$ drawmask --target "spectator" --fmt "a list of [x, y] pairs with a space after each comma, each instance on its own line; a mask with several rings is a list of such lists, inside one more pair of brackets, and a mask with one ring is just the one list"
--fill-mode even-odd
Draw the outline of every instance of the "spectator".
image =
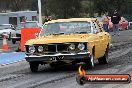
[[45, 16], [44, 23], [47, 22], [48, 22], [48, 20], [47, 16]]
[[49, 15], [47, 20], [50, 21], [52, 20], [52, 17], [50, 16]]
[[111, 17], [111, 21], [113, 24], [113, 29], [114, 35], [118, 35], [119, 37], [119, 27], [118, 29], [119, 25], [119, 22], [121, 19], [120, 15], [118, 14], [116, 10], [115, 10], [112, 16]]
[[48, 16], [45, 16], [44, 23], [52, 20], [52, 17], [50, 16], [46, 17]]
[[102, 21], [103, 23], [103, 29], [107, 32], [109, 32], [108, 27], [109, 23], [109, 19], [108, 18], [104, 13]]

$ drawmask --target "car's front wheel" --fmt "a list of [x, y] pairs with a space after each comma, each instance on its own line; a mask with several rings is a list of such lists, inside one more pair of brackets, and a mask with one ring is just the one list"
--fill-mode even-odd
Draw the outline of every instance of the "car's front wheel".
[[30, 68], [32, 72], [37, 72], [38, 70], [39, 63], [33, 62], [29, 62]]
[[109, 49], [107, 48], [105, 52], [104, 56], [98, 59], [99, 64], [108, 64], [108, 53]]
[[48, 65], [50, 65], [50, 67], [54, 68], [58, 66], [56, 63], [52, 63]]

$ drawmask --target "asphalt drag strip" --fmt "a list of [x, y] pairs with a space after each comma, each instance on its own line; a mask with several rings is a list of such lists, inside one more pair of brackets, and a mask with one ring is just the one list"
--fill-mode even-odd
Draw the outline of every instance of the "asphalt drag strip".
[[[71, 65], [59, 67], [54, 69], [55, 68], [50, 68], [48, 65], [41, 68], [40, 68], [39, 72], [35, 73], [31, 73], [29, 67], [29, 65], [24, 62], [20, 62], [22, 63], [15, 66], [12, 64], [13, 65], [2, 66], [2, 68], [6, 67], [6, 68], [10, 69], [5, 72], [5, 75], [3, 71], [3, 75], [0, 73], [1, 74], [0, 79], [0, 86], [3, 88], [103, 88], [101, 87], [108, 88], [115, 88], [113, 87], [117, 88], [122, 85], [118, 84], [93, 84], [87, 84], [83, 86], [78, 85], [76, 81], [76, 76], [78, 72], [78, 66], [71, 66]], [[127, 73], [132, 74], [130, 71], [132, 70], [132, 64], [131, 66], [132, 61], [130, 56], [132, 55], [132, 48], [127, 48], [129, 47], [114, 51], [110, 53], [109, 54], [110, 58], [109, 60], [109, 64], [105, 65], [100, 65], [97, 63], [96, 63], [94, 68], [90, 70], [85, 69], [88, 74], [109, 74]], [[12, 68], [11, 66], [12, 66], [15, 68], [11, 70], [13, 71], [8, 71]], [[127, 83], [126, 86], [128, 86]], [[4, 69], [3, 70], [4, 72]]]
[[[52, 68], [48, 65], [40, 66], [39, 71], [36, 73], [32, 73], [29, 68], [29, 64], [25, 61], [23, 61], [25, 56], [24, 53], [20, 52], [14, 53], [7, 53], [9, 54], [4, 53], [0, 53], [0, 62], [3, 62], [1, 63], [0, 64], [0, 88], [131, 88], [132, 84], [127, 84], [123, 85], [119, 84], [87, 84], [83, 86], [78, 85], [76, 81], [76, 76], [78, 73], [78, 69], [79, 65], [74, 66], [70, 65], [67, 65], [56, 68]], [[132, 51], [132, 41], [130, 40], [131, 38], [131, 32], [127, 31], [126, 31], [122, 32], [124, 33], [126, 32], [127, 36], [126, 36], [122, 34], [120, 38], [120, 36], [117, 36], [113, 38], [114, 40], [113, 46], [110, 50], [109, 55], [109, 60], [107, 65], [100, 65], [97, 63], [95, 63], [95, 67], [92, 69], [86, 69], [86, 73], [89, 74], [122, 74], [128, 74], [132, 75]], [[18, 62], [19, 60], [23, 60], [19, 62]], [[9, 64], [12, 63], [13, 63], [15, 64]], [[17, 62], [18, 63], [16, 63], [13, 62]], [[129, 32], [129, 36], [128, 34]]]
[[[97, 64], [96, 64], [94, 69], [90, 70], [87, 70], [86, 73], [91, 74], [128, 74], [132, 75], [132, 66], [131, 64], [132, 62], [130, 55], [132, 55], [132, 47], [131, 49], [127, 49], [123, 51], [125, 52], [120, 51], [117, 53], [118, 52], [113, 52], [113, 54], [110, 54], [113, 56], [109, 58], [111, 59], [109, 60], [113, 60], [108, 62], [110, 63], [107, 65], [100, 65], [100, 66]], [[132, 83], [128, 84], [123, 84], [125, 85], [121, 84], [86, 84], [83, 86], [81, 86], [76, 83], [76, 78], [75, 80], [76, 75], [72, 77], [64, 80], [57, 81], [53, 83], [45, 84], [41, 85], [33, 84], [35, 85], [31, 87], [34, 88], [132, 88], [129, 86], [132, 86]], [[113, 55], [114, 54], [116, 53], [116, 54], [120, 54], [119, 56], [115, 57]], [[122, 60], [123, 59], [125, 60]], [[125, 62], [126, 61], [128, 62]]]

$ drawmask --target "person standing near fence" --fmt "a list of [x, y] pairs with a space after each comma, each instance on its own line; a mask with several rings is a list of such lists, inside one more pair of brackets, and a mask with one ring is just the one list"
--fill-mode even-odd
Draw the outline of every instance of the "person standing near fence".
[[109, 21], [108, 17], [104, 14], [102, 19], [103, 25], [103, 29], [107, 32], [109, 32], [108, 25], [109, 25]]
[[120, 22], [121, 18], [117, 11], [115, 10], [112, 16], [111, 17], [111, 21], [113, 24], [113, 29], [114, 35], [118, 35], [119, 37], [119, 27], [118, 29], [119, 25], [119, 20]]

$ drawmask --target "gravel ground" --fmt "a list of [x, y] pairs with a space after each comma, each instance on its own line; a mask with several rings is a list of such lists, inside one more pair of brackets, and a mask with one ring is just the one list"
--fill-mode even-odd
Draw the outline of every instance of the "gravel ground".
[[[79, 65], [74, 65], [76, 66], [70, 65], [63, 66], [56, 68], [52, 68], [48, 65], [42, 66], [40, 66], [39, 72], [35, 73], [31, 73], [29, 67], [28, 63], [25, 61], [5, 66], [1, 66], [0, 69], [0, 88], [132, 88], [132, 83], [128, 84], [86, 84], [83, 86], [78, 85], [76, 81], [76, 77], [78, 68]], [[97, 63], [95, 63], [95, 65], [94, 69], [86, 69], [86, 72], [89, 74], [119, 74], [123, 73], [132, 75], [132, 41], [132, 30], [129, 30], [125, 31], [121, 31], [121, 32], [120, 36], [112, 36], [113, 47], [112, 48], [110, 51], [109, 56], [109, 64], [105, 65], [100, 65]]]

